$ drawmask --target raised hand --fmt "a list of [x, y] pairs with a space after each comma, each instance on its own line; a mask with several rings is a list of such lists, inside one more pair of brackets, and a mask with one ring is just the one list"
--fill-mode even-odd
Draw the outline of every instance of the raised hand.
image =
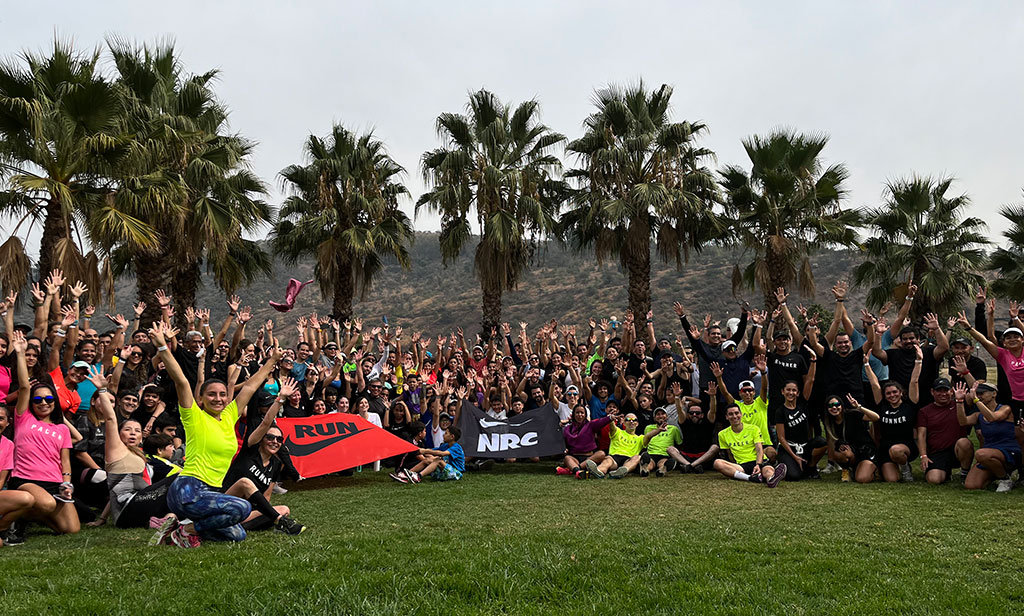
[[908, 298], [913, 299], [916, 295], [918, 288], [918, 286], [913, 283], [912, 279], [908, 285], [908, 289], [907, 296]]
[[247, 306], [240, 310], [237, 315], [237, 318], [240, 324], [244, 324], [251, 320], [252, 316], [252, 310], [250, 306]]
[[711, 397], [717, 396], [717, 381], [708, 381], [707, 394]]
[[171, 297], [167, 295], [163, 289], [157, 289], [155, 292], [155, 297], [160, 307], [164, 308], [170, 305], [171, 301]]
[[710, 366], [712, 374], [716, 377], [716, 379], [722, 375], [723, 371], [720, 365], [716, 362], [711, 362]]
[[775, 296], [777, 300], [777, 303], [781, 305], [785, 303], [789, 295], [783, 287], [778, 287], [775, 292]]
[[45, 282], [46, 291], [50, 295], [56, 295], [60, 288], [67, 281], [63, 274], [59, 269], [55, 269], [50, 274]]
[[241, 300], [239, 296], [233, 294], [227, 301], [229, 308], [232, 313], [237, 313], [238, 310], [241, 304]]
[[63, 316], [61, 324], [62, 329], [66, 329], [72, 324], [76, 321], [76, 317], [74, 308], [70, 306], [64, 306], [61, 311]]
[[996, 303], [995, 298], [990, 298], [987, 303], [986, 307], [986, 311], [988, 315], [994, 315]]
[[678, 317], [684, 316], [685, 312], [684, 308], [680, 302], [677, 301], [673, 303], [673, 310]]
[[970, 326], [970, 322], [966, 315], [965, 311], [962, 310], [958, 313], [957, 318], [957, 322], [962, 325], [969, 328]]
[[282, 397], [287, 398], [294, 394], [298, 389], [297, 381], [289, 376], [279, 378], [279, 392], [278, 397]]
[[82, 281], [77, 281], [70, 289], [70, 293], [73, 299], [79, 299], [86, 291], [87, 293], [88, 288]]
[[924, 324], [927, 330], [937, 330], [939, 327], [939, 321], [937, 315], [933, 313], [928, 313], [924, 319]]
[[832, 292], [836, 300], [844, 300], [848, 291], [848, 284], [846, 281], [840, 280], [832, 287]]
[[200, 309], [196, 311], [197, 316], [202, 324], [208, 324], [210, 319], [210, 309]]
[[190, 306], [185, 309], [184, 315], [186, 322], [190, 324], [194, 323], [196, 316], [195, 307]]
[[952, 359], [953, 365], [955, 370], [962, 375], [968, 373], [969, 371], [967, 367], [966, 358], [958, 355], [954, 355]]
[[967, 396], [968, 390], [964, 382], [958, 382], [953, 389], [954, 397], [957, 402], [963, 402]]
[[957, 317], [953, 316], [952, 316], [947, 319], [947, 327], [951, 329], [956, 325], [957, 321]]
[[753, 362], [758, 371], [763, 374], [767, 372], [767, 355], [762, 353], [757, 355], [753, 358]]
[[1010, 300], [1008, 309], [1010, 318], [1012, 319], [1016, 319], [1019, 317], [1020, 307], [1018, 300]]
[[116, 325], [118, 327], [124, 330], [127, 330], [129, 323], [127, 319], [123, 315], [119, 314], [112, 316], [109, 314], [105, 314], [106, 318]]
[[978, 291], [975, 296], [976, 303], [981, 304], [985, 303], [987, 296], [985, 288], [983, 287], [979, 287]]
[[847, 393], [847, 401], [851, 408], [857, 408], [861, 405], [856, 398], [851, 394]]
[[133, 310], [137, 318], [141, 317], [147, 306], [145, 302], [139, 302], [133, 305]]
[[36, 301], [36, 303], [41, 303], [45, 300], [46, 294], [40, 287], [40, 283], [36, 282], [32, 284], [31, 290], [31, 294]]
[[159, 348], [167, 346], [165, 337], [166, 327], [162, 322], [154, 322], [148, 333], [153, 344]]
[[18, 330], [9, 333], [10, 339], [10, 346], [13, 351], [17, 353], [24, 353], [27, 349], [28, 346], [27, 341], [23, 333]]
[[108, 385], [108, 380], [101, 369], [94, 365], [89, 367], [88, 372], [88, 380], [98, 389], [105, 389]]
[[711, 326], [712, 317], [710, 314], [706, 314], [703, 320], [704, 328], [706, 329]]
[[876, 319], [870, 312], [865, 309], [861, 309], [861, 319], [863, 324], [867, 326], [873, 325]]

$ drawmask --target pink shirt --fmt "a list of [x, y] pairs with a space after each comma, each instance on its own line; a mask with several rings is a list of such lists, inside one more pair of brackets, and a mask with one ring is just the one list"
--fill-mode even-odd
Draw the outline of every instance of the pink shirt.
[[13, 442], [6, 438], [7, 437], [0, 436], [0, 471], [9, 470], [13, 469], [13, 452], [14, 446]]
[[1010, 352], [1004, 348], [1000, 347], [998, 357], [996, 358], [997, 362], [1003, 369], [1007, 377], [1010, 386], [1012, 398], [1019, 401], [1024, 401], [1024, 353], [1020, 356], [1016, 357]]
[[11, 382], [11, 376], [10, 369], [6, 366], [0, 366], [0, 397], [6, 398], [10, 388]]
[[41, 422], [28, 410], [18, 416], [15, 412], [15, 429], [13, 467], [12, 476], [23, 479], [53, 482], [59, 483], [63, 481], [61, 457], [61, 450], [72, 448], [70, 430], [63, 424], [54, 424]]

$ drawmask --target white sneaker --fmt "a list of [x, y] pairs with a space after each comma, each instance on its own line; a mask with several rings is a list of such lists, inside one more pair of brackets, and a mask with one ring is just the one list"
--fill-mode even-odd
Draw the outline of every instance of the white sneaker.
[[827, 465], [819, 472], [822, 474], [830, 474], [840, 470], [838, 466], [833, 462], [829, 461]]
[[996, 493], [1003, 493], [1008, 492], [1012, 490], [1014, 486], [1014, 483], [1011, 479], [1007, 478], [1005, 479], [1001, 479], [996, 482]]
[[289, 491], [279, 484], [275, 484], [271, 493], [280, 495], [285, 494]]

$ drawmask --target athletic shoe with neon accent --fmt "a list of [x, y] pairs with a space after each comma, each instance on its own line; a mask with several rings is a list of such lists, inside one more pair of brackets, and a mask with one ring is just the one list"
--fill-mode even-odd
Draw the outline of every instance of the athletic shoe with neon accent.
[[599, 470], [598, 465], [592, 460], [588, 460], [584, 463], [590, 475], [595, 478], [599, 479], [603, 479], [605, 476], [605, 474]]
[[787, 471], [787, 467], [785, 463], [781, 463], [775, 467], [773, 476], [765, 481], [765, 485], [770, 488], [776, 487], [783, 479], [786, 475]]
[[168, 518], [176, 518], [175, 514], [168, 514], [167, 516], [161, 517], [150, 517], [149, 523], [149, 527], [154, 530], [158, 529], [166, 522]]
[[193, 548], [197, 548], [201, 546], [201, 541], [199, 536], [194, 534], [186, 533], [183, 527], [179, 526], [170, 534], [170, 539], [172, 544], [181, 548], [189, 549]]
[[[178, 519], [174, 516], [167, 516], [161, 520], [160, 524], [156, 528], [156, 533], [149, 539], [149, 546], [166, 545], [171, 544], [171, 536], [178, 527]], [[151, 525], [153, 520], [151, 517]]]
[[556, 474], [561, 476], [562, 475], [568, 475], [573, 473], [567, 468], [562, 466], [558, 466], [555, 470]]
[[289, 516], [282, 516], [275, 525], [275, 530], [290, 535], [297, 535], [306, 530], [306, 527]]

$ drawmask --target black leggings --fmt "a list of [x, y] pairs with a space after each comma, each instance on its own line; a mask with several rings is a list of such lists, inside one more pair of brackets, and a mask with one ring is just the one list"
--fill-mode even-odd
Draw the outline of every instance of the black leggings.
[[170, 511], [167, 501], [168, 490], [175, 477], [171, 476], [163, 479], [135, 493], [134, 497], [122, 508], [116, 522], [117, 528], [148, 528], [150, 517], [165, 517]]
[[814, 438], [804, 446], [800, 457], [804, 462], [804, 467], [802, 470], [797, 463], [789, 453], [784, 446], [780, 445], [778, 449], [778, 454], [777, 463], [786, 463], [787, 471], [785, 477], [785, 481], [798, 481], [810, 474], [813, 450], [826, 446], [825, 439], [819, 436]]

